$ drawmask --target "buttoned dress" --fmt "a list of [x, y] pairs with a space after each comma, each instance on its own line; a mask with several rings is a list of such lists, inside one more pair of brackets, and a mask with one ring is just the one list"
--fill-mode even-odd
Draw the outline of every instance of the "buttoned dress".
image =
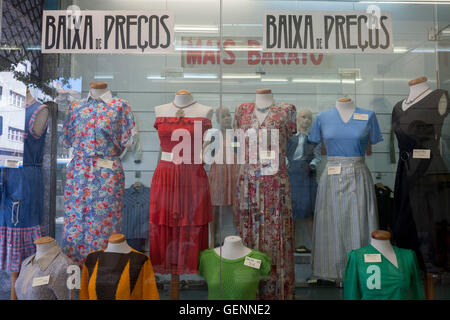
[[63, 128], [63, 142], [66, 147], [72, 147], [74, 156], [67, 166], [64, 199], [65, 214], [64, 233], [62, 247], [64, 252], [75, 262], [81, 265], [90, 252], [106, 248], [109, 236], [115, 232], [120, 233], [122, 228], [122, 211], [124, 191], [124, 173], [122, 164], [119, 157], [127, 146], [132, 145], [135, 132], [135, 121], [129, 102], [119, 98], [111, 98], [95, 99], [90, 96], [86, 99], [72, 102], [67, 111], [67, 115]]

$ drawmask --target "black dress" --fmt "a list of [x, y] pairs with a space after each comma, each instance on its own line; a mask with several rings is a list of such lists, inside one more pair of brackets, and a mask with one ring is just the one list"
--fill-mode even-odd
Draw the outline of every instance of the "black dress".
[[[397, 138], [400, 151], [396, 175], [394, 194], [394, 206], [392, 224], [393, 239], [398, 247], [415, 250], [420, 266], [423, 271], [433, 271], [435, 267], [448, 269], [450, 250], [449, 242], [450, 232], [450, 173], [441, 155], [439, 147], [443, 123], [450, 110], [448, 92], [438, 88], [403, 112], [401, 100], [395, 106], [392, 113], [392, 127]], [[431, 155], [429, 159], [413, 158], [413, 149], [429, 149]], [[447, 107], [445, 112], [442, 116], [438, 110], [439, 102], [444, 94], [447, 99]]]

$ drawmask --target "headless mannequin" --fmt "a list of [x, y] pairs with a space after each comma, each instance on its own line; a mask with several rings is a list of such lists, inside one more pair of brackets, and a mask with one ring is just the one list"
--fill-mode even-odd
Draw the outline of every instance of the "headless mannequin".
[[[412, 80], [408, 83], [410, 87], [410, 92], [408, 97], [402, 103], [402, 110], [405, 111], [413, 105], [423, 99], [429, 94], [433, 91], [429, 86], [427, 82], [427, 77], [421, 77]], [[447, 99], [445, 95], [440, 98], [438, 111], [442, 116], [446, 112], [447, 104]]]
[[343, 122], [347, 123], [350, 119], [355, 110], [355, 105], [351, 99], [349, 98], [339, 98], [336, 103], [336, 107], [338, 111]]
[[[36, 249], [35, 258], [37, 260], [41, 258], [43, 256], [51, 249], [56, 246], [58, 246], [57, 242], [53, 238], [49, 237], [42, 237], [35, 240], [34, 243], [36, 245]], [[17, 297], [15, 289], [15, 283], [18, 277], [19, 273], [14, 273], [17, 274], [15, 278], [11, 277], [11, 300], [17, 300]], [[32, 274], [31, 274], [27, 276], [32, 276]], [[27, 282], [29, 281], [25, 281], [23, 282]]]
[[[47, 126], [47, 122], [49, 115], [49, 111], [47, 107], [41, 110], [37, 115], [34, 122], [33, 126], [33, 130], [36, 135], [41, 136], [44, 132]], [[32, 103], [36, 100], [34, 98], [31, 94], [29, 89], [27, 89], [26, 94], [26, 103], [27, 105]]]
[[184, 117], [201, 117], [206, 118], [210, 120], [212, 119], [213, 111], [212, 107], [205, 106], [195, 102], [194, 98], [190, 92], [186, 90], [181, 90], [176, 93], [173, 102], [155, 107], [155, 117], [177, 117], [177, 112], [183, 111]]
[[261, 125], [267, 115], [269, 111], [269, 107], [275, 103], [272, 93], [270, 89], [259, 89], [256, 91], [255, 106], [256, 104], [255, 114], [257, 118], [260, 125]]
[[241, 258], [249, 254], [251, 250], [243, 245], [242, 240], [239, 236], [229, 236], [224, 239], [224, 243], [222, 247], [219, 247], [214, 249], [216, 253], [226, 259], [233, 260]]
[[371, 237], [372, 235], [371, 244], [374, 248], [375, 248], [389, 261], [396, 267], [398, 268], [398, 264], [396, 255], [390, 241], [391, 236], [389, 232], [380, 230], [375, 230], [377, 231], [372, 232]]
[[114, 234], [109, 237], [108, 241], [108, 245], [105, 251], [106, 252], [110, 252], [126, 254], [132, 252], [131, 248], [126, 241], [125, 236], [122, 234]]

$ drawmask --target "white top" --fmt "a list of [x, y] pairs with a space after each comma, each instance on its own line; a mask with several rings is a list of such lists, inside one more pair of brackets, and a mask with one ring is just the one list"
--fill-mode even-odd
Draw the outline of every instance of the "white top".
[[255, 103], [256, 108], [255, 109], [255, 114], [258, 120], [259, 124], [263, 124], [262, 123], [267, 115], [269, 110], [269, 107], [275, 103], [272, 93], [266, 93], [264, 94], [256, 94]]
[[395, 266], [398, 268], [398, 264], [396, 255], [392, 246], [389, 240], [380, 240], [372, 238], [371, 241], [371, 245], [377, 249], [381, 254]]
[[343, 102], [337, 101], [336, 103], [336, 107], [340, 115], [343, 122], [347, 123], [350, 119], [355, 109], [355, 105], [353, 101]]
[[108, 243], [108, 245], [105, 251], [106, 252], [110, 252], [121, 253], [125, 254], [131, 252], [131, 247], [126, 243], [128, 242], [124, 241], [120, 243]]
[[232, 260], [236, 259], [241, 258], [247, 255], [252, 251], [248, 248], [243, 245], [242, 240], [239, 236], [229, 236], [224, 239], [224, 243], [222, 247], [219, 247], [214, 249], [216, 253], [226, 259]]
[[112, 99], [112, 95], [111, 91], [107, 88], [103, 89], [97, 89], [91, 88], [88, 95], [88, 98], [91, 97], [95, 99], [100, 99], [107, 103], [109, 103]]

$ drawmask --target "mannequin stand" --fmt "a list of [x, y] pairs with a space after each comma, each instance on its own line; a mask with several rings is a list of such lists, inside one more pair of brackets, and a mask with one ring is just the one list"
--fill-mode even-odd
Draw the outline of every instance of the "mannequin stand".
[[434, 300], [434, 291], [433, 278], [433, 274], [429, 273], [425, 273], [424, 279], [425, 297], [426, 300]]
[[175, 274], [172, 274], [171, 276], [170, 295], [170, 300], [179, 300], [179, 283], [180, 283], [179, 279], [179, 275]]

